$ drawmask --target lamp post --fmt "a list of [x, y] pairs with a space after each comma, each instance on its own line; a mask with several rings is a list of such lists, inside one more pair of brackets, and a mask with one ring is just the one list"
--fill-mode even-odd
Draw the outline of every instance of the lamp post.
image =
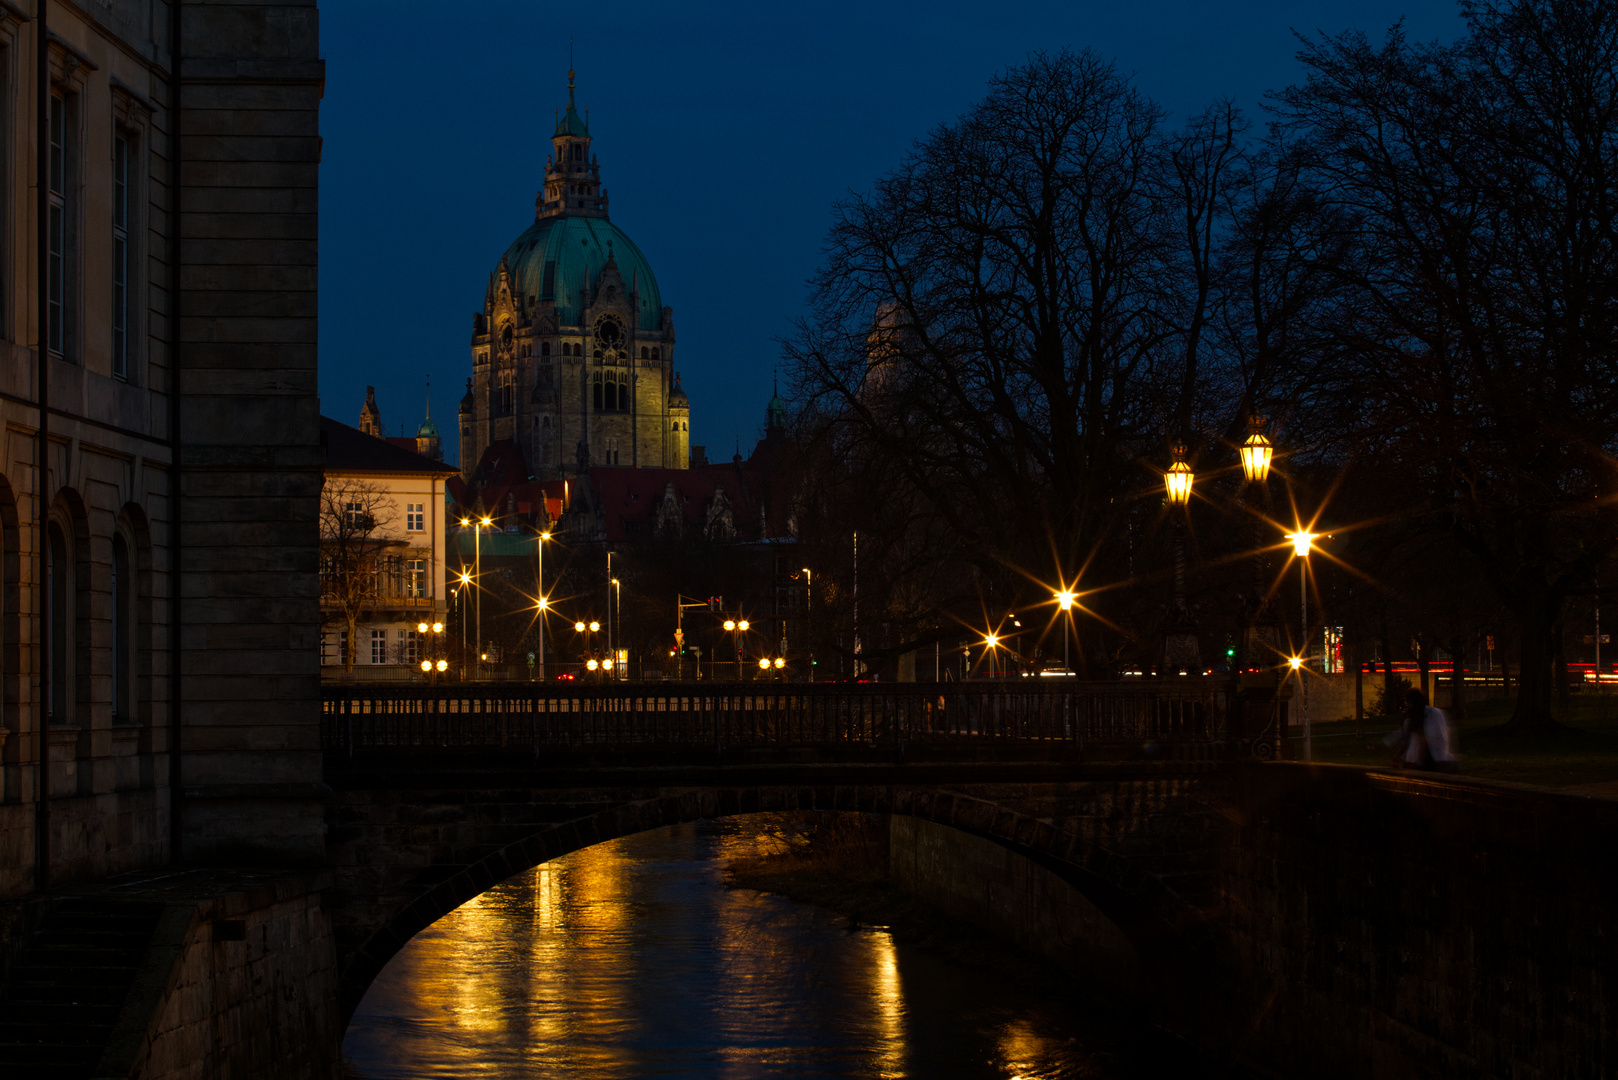
[[545, 593], [543, 573], [543, 552], [545, 542], [551, 538], [550, 531], [542, 531], [539, 535], [539, 541], [537, 545], [537, 558], [538, 596], [537, 605], [539, 613], [538, 644], [538, 659], [539, 679], [542, 684], [546, 679], [545, 654], [545, 626], [548, 609], [548, 601]]
[[[1292, 542], [1295, 556], [1298, 560], [1300, 569], [1301, 638], [1300, 655], [1307, 647], [1308, 633], [1307, 608], [1307, 559], [1312, 547], [1312, 543], [1319, 535], [1300, 528], [1295, 532], [1286, 534], [1286, 539]], [[1308, 709], [1307, 684], [1303, 677], [1304, 660], [1301, 655], [1291, 660], [1293, 669], [1298, 672], [1301, 696], [1301, 708], [1305, 733], [1305, 762], [1312, 762], [1312, 733]]]
[[609, 656], [614, 656], [613, 647], [613, 624], [614, 620], [612, 604], [614, 587], [616, 583], [612, 575], [612, 553], [610, 549], [606, 554], [607, 584], [607, 595], [608, 613], [607, 626], [607, 651]]
[[1164, 475], [1165, 490], [1168, 503], [1175, 508], [1172, 526], [1174, 542], [1173, 617], [1172, 630], [1165, 636], [1161, 667], [1165, 672], [1176, 673], [1187, 669], [1196, 670], [1200, 665], [1200, 653], [1185, 600], [1184, 512], [1192, 493], [1195, 475], [1185, 458], [1188, 449], [1182, 444], [1172, 446], [1172, 463]]
[[[423, 643], [425, 655], [422, 662], [423, 673], [430, 672], [432, 660], [442, 652], [440, 642], [444, 627], [442, 622], [429, 623], [422, 621], [417, 625], [418, 641]], [[430, 639], [426, 636], [430, 633], [434, 636]]]
[[470, 526], [474, 528], [475, 550], [474, 578], [477, 584], [477, 594], [474, 600], [475, 612], [475, 642], [479, 655], [478, 677], [482, 678], [483, 670], [482, 666], [483, 646], [481, 635], [481, 529], [492, 525], [492, 519], [485, 515], [474, 523], [471, 519], [462, 517], [461, 524], [463, 528]]
[[739, 620], [726, 619], [722, 627], [728, 632], [732, 632], [738, 635], [735, 642], [737, 671], [738, 682], [742, 680], [743, 674], [743, 664], [742, 647], [740, 634], [744, 633], [750, 629], [750, 623], [745, 619]]
[[[618, 623], [621, 638], [621, 584], [619, 579], [613, 578], [611, 584], [613, 591], [613, 599], [612, 622]], [[609, 650], [615, 662], [618, 658], [616, 653], [610, 649], [611, 635], [609, 630]], [[615, 680], [621, 676], [619, 667], [615, 665], [613, 669]], [[627, 667], [627, 658], [623, 666]]]
[[[1255, 485], [1267, 495], [1267, 479], [1273, 458], [1274, 446], [1264, 433], [1265, 419], [1255, 414], [1249, 417], [1249, 435], [1239, 448], [1239, 455], [1245, 480], [1248, 485]], [[1260, 624], [1266, 604], [1265, 564], [1260, 535], [1260, 515], [1255, 511], [1252, 515], [1252, 547], [1254, 551], [1254, 604], [1251, 616], [1253, 628]], [[1248, 655], [1257, 636], [1250, 627], [1249, 640], [1243, 643], [1243, 661], [1250, 662], [1252, 658]]]
[[1071, 672], [1070, 663], [1070, 648], [1069, 641], [1070, 637], [1071, 613], [1076, 597], [1074, 592], [1065, 588], [1055, 593], [1056, 600], [1061, 611], [1064, 627], [1064, 664], [1063, 673], [1065, 678]]
[[466, 635], [465, 604], [467, 592], [471, 582], [471, 576], [464, 570], [464, 566], [460, 573], [455, 591], [456, 595], [461, 633], [461, 640], [460, 657], [462, 665], [462, 679], [465, 680], [466, 658]]

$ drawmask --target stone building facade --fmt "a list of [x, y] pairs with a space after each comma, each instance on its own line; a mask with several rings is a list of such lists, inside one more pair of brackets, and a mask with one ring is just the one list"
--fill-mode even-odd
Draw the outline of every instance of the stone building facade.
[[310, 862], [323, 855], [318, 687], [317, 503], [321, 468], [316, 390], [316, 245], [319, 105], [323, 83], [314, 0], [243, 4], [209, 0], [44, 0], [26, 5], [0, 2], [0, 417], [0, 898], [174, 860]]
[[543, 188], [536, 197], [535, 222], [510, 245], [490, 277], [483, 306], [474, 316], [471, 346], [473, 374], [460, 407], [460, 460], [463, 478], [469, 483], [490, 444], [511, 440], [519, 447], [530, 475], [539, 481], [581, 475], [591, 467], [686, 468], [689, 442], [689, 405], [674, 368], [673, 309], [665, 307], [649, 263], [628, 236], [608, 220], [608, 199], [586, 122], [577, 112], [570, 70], [567, 107], [556, 123]]

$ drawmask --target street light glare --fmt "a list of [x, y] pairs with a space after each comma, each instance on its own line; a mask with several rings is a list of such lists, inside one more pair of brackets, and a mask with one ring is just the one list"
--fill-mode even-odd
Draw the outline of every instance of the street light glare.
[[741, 620], [737, 625], [740, 630], [747, 631], [750, 627], [750, 623], [746, 620]]
[[551, 533], [547, 531], [541, 533], [540, 536], [541, 540], [548, 541], [551, 537]]
[[485, 517], [481, 519], [480, 523], [482, 526], [487, 527], [492, 525], [492, 519], [488, 517]]
[[433, 665], [430, 660], [423, 660], [420, 664], [421, 670], [425, 673], [431, 671]]
[[1071, 610], [1076, 598], [1076, 594], [1068, 590], [1062, 590], [1054, 594], [1057, 600], [1059, 606], [1063, 611]]
[[1290, 657], [1289, 662], [1292, 670], [1296, 671], [1300, 669], [1303, 663], [1302, 657]]
[[538, 610], [544, 611], [548, 609], [548, 600], [542, 596], [537, 603]]
[[985, 645], [992, 648], [997, 646], [999, 638], [996, 634], [991, 633], [986, 635], [984, 641]]
[[759, 669], [769, 669], [771, 661], [766, 657], [761, 657], [758, 662]]
[[427, 622], [420, 622], [417, 627], [418, 633], [423, 634], [427, 633], [429, 628]]
[[462, 527], [467, 527], [471, 525], [470, 519], [466, 518], [462, 518], [460, 522]]
[[589, 629], [591, 633], [599, 632], [600, 628], [600, 624], [599, 621], [591, 621], [589, 624]]
[[581, 621], [574, 623], [574, 628], [575, 632], [581, 633], [585, 631], [585, 624]]
[[436, 670], [441, 673], [446, 671], [448, 667], [448, 661], [444, 659], [440, 659], [436, 665]]
[[1319, 538], [1320, 534], [1300, 530], [1296, 532], [1285, 534], [1285, 538], [1292, 542], [1296, 556], [1301, 558], [1306, 556], [1310, 553], [1313, 540]]
[[434, 634], [443, 633], [444, 627], [442, 622], [436, 622], [432, 624], [431, 629]]
[[727, 620], [724, 622], [723, 626], [726, 631], [734, 631], [736, 628], [736, 624], [734, 620]]

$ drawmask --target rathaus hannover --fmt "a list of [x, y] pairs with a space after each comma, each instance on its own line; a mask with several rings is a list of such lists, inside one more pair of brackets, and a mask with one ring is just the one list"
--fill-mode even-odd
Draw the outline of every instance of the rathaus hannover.
[[689, 407], [673, 368], [674, 335], [671, 309], [664, 306], [649, 263], [628, 236], [608, 220], [608, 199], [587, 125], [574, 105], [573, 71], [569, 71], [568, 105], [555, 127], [543, 188], [536, 197], [535, 220], [508, 248], [490, 277], [482, 308], [474, 316], [471, 346], [474, 375], [460, 406], [460, 458], [463, 477], [469, 481], [491, 444], [515, 443], [533, 479], [542, 481], [580, 475], [593, 466], [684, 469], [688, 464]]

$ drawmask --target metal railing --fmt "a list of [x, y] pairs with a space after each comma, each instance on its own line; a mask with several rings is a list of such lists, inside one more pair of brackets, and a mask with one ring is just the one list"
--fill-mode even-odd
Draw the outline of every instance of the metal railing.
[[1024, 681], [940, 684], [628, 684], [574, 687], [469, 684], [439, 687], [323, 686], [322, 743], [329, 752], [456, 749], [589, 749], [863, 746], [961, 743], [1210, 742], [1222, 736], [1225, 724], [1224, 682], [1180, 681], [1049, 684]]

